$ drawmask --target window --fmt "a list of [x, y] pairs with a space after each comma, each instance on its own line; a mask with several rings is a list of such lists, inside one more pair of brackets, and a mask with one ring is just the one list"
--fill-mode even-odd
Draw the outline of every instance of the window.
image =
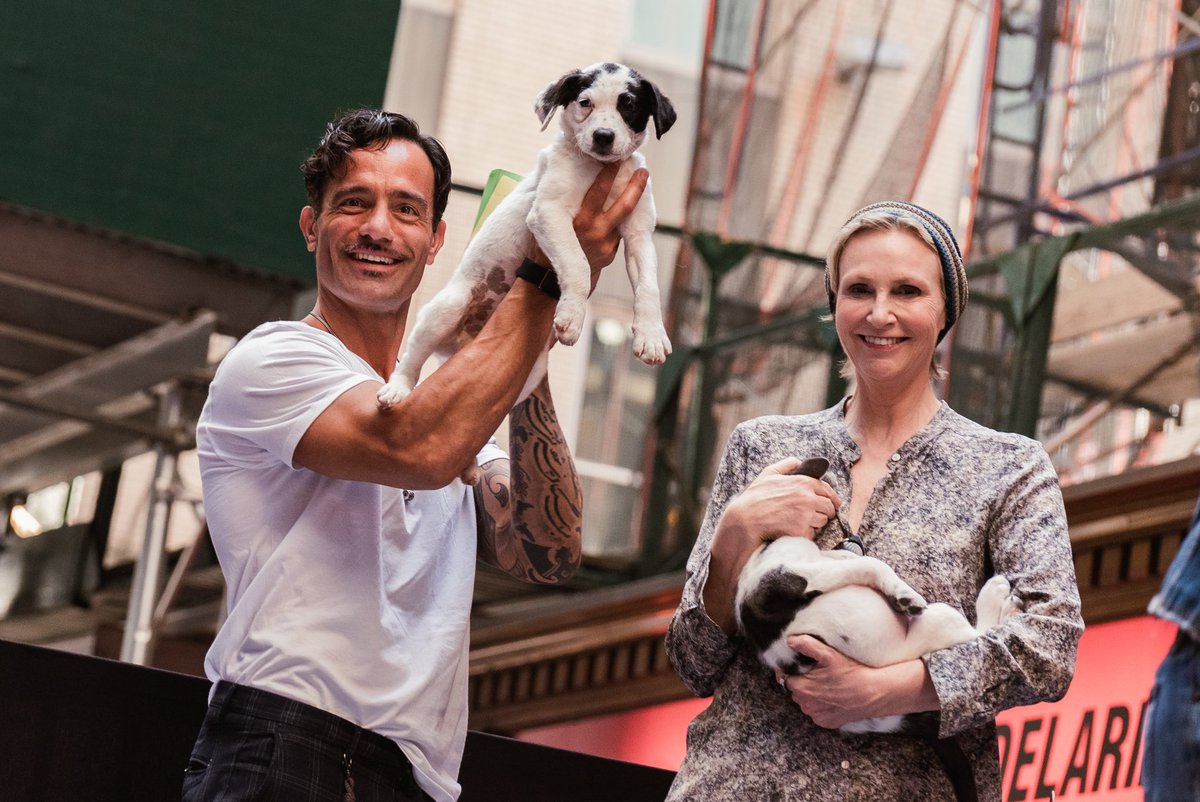
[[641, 465], [647, 427], [652, 410], [656, 378], [655, 370], [638, 361], [632, 354], [632, 339], [629, 320], [610, 310], [598, 309], [593, 323], [576, 451], [585, 500], [584, 549], [590, 555], [616, 556], [632, 554], [640, 544], [634, 541], [640, 522]]
[[712, 51], [712, 61], [723, 66], [743, 71], [749, 69], [751, 56], [750, 47], [753, 37], [751, 27], [755, 20], [757, 3], [750, 0], [718, 0]]
[[631, 3], [629, 33], [627, 43], [629, 49], [638, 54], [652, 55], [656, 61], [670, 60], [693, 67], [698, 66], [702, 58], [704, 28], [708, 5], [708, 0], [635, 0]]
[[68, 526], [90, 522], [94, 514], [100, 479], [99, 471], [73, 478], [70, 482], [61, 482], [33, 491], [23, 500], [16, 498], [9, 501], [9, 529], [20, 536], [29, 537]]

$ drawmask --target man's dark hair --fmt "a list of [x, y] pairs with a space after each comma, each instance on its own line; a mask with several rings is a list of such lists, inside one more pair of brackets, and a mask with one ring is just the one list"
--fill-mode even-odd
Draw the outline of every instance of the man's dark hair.
[[423, 136], [417, 123], [407, 116], [375, 109], [357, 109], [346, 113], [326, 126], [325, 132], [316, 149], [301, 165], [309, 203], [319, 215], [328, 182], [340, 174], [351, 151], [358, 149], [383, 149], [392, 138], [411, 141], [419, 145], [432, 163], [434, 173], [433, 226], [437, 227], [446, 208], [451, 185], [451, 167], [447, 154], [439, 141], [431, 136]]

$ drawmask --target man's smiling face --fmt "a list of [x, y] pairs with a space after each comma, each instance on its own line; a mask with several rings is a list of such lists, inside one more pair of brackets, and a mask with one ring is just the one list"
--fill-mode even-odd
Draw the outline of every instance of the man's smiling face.
[[416, 142], [392, 138], [384, 148], [356, 149], [349, 154], [341, 174], [327, 184], [319, 215], [310, 205], [302, 209], [300, 224], [309, 251], [315, 254], [317, 276], [322, 295], [330, 295], [343, 304], [373, 312], [396, 312], [406, 305], [421, 280], [425, 266], [432, 263], [444, 240], [445, 222], [433, 226], [434, 170], [428, 157]]

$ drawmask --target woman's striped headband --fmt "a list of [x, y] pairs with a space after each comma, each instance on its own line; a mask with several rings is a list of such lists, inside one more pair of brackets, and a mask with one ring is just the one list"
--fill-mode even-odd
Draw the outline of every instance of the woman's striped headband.
[[[961, 251], [950, 227], [941, 217], [917, 205], [900, 201], [886, 201], [869, 205], [856, 212], [842, 227], [843, 233], [847, 229], [857, 229], [856, 224], [863, 216], [883, 214], [915, 220], [928, 233], [935, 245], [941, 265], [946, 302], [946, 323], [938, 337], [939, 342], [958, 319], [966, 305], [968, 294], [967, 279]], [[836, 293], [832, 284], [831, 267], [827, 261], [825, 275], [825, 281], [831, 314], [835, 308]], [[843, 246], [848, 237], [838, 236]]]

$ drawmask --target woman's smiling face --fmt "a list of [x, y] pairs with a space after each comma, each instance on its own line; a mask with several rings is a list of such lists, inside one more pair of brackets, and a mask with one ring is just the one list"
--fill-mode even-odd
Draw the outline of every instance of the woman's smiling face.
[[939, 333], [945, 325], [946, 311], [940, 261], [937, 253], [913, 232], [905, 230], [875, 230], [867, 229], [853, 235], [846, 244], [838, 261], [835, 318], [836, 332], [859, 381], [929, 381], [929, 368]]

